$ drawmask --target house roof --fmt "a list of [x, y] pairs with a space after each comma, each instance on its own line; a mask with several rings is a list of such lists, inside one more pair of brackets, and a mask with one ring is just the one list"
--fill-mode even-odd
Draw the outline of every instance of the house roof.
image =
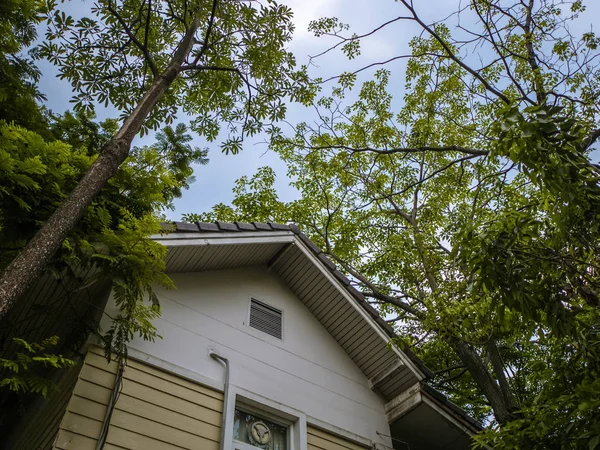
[[[349, 280], [317, 245], [313, 242], [294, 224], [285, 224], [253, 222], [249, 223], [238, 222], [230, 223], [217, 221], [192, 223], [174, 222], [165, 226], [171, 234], [169, 238], [182, 241], [178, 245], [183, 246], [185, 241], [197, 237], [207, 237], [206, 244], [221, 236], [228, 236], [221, 244], [235, 245], [236, 240], [248, 239], [253, 243], [252, 237], [279, 236], [295, 236], [327, 272], [368, 316], [375, 325], [390, 339], [398, 338], [395, 331], [366, 300], [364, 295], [353, 286]], [[433, 374], [415, 354], [407, 349], [401, 352], [410, 362], [416, 375], [409, 379], [399, 368], [401, 364], [395, 365], [389, 359], [381, 363], [375, 372], [369, 372], [363, 363], [362, 368], [381, 394], [389, 401], [411, 388], [416, 382], [420, 385], [419, 394], [429, 401], [429, 408], [440, 408], [445, 411], [446, 422], [450, 416], [463, 424], [462, 432], [468, 430], [468, 434], [479, 431], [482, 426], [462, 410], [447, 399], [444, 395], [425, 383]], [[273, 242], [265, 240], [262, 245], [253, 247], [254, 259], [244, 259], [249, 264], [267, 260], [277, 273], [295, 286], [301, 283], [295, 281], [300, 273], [306, 270], [307, 265], [298, 269], [301, 253], [299, 249], [289, 250], [293, 243], [277, 246]], [[201, 267], [223, 267], [224, 261], [215, 261], [215, 257], [207, 255]], [[184, 270], [174, 254], [172, 259], [167, 258], [175, 269]], [[368, 362], [368, 369], [377, 364], [372, 357]], [[321, 319], [329, 324], [336, 319]], [[352, 355], [359, 362], [363, 361], [360, 356]], [[356, 343], [352, 345], [353, 350], [357, 349]], [[201, 254], [195, 253], [196, 257], [202, 258]], [[321, 299], [308, 303], [313, 305]], [[229, 250], [230, 259], [234, 254]], [[303, 296], [303, 291], [296, 294]], [[178, 259], [189, 258], [185, 256]]]

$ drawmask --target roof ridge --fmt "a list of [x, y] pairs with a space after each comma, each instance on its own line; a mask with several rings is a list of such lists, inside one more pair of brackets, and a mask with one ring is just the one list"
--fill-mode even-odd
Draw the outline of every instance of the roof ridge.
[[[291, 225], [272, 222], [239, 222], [241, 221], [231, 222], [218, 221], [210, 222], [187, 222], [174, 221], [170, 222], [163, 222], [162, 225], [166, 230], [177, 232], [222, 232], [257, 231], [290, 231]], [[174, 225], [175, 229], [171, 229]]]

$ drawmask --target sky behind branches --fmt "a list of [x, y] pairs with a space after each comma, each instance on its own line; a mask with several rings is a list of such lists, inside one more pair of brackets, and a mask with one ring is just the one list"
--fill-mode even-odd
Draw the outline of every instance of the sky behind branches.
[[[197, 166], [195, 172], [196, 182], [175, 203], [176, 211], [167, 211], [167, 217], [178, 221], [182, 214], [208, 211], [214, 205], [221, 202], [228, 204], [232, 198], [232, 189], [236, 180], [244, 175], [251, 176], [262, 166], [271, 166], [278, 175], [276, 186], [281, 199], [287, 201], [294, 199], [297, 195], [294, 189], [289, 186], [285, 166], [274, 152], [268, 150], [264, 136], [245, 140], [243, 151], [237, 155], [226, 155], [220, 152], [219, 141], [208, 143], [201, 137], [194, 136], [193, 145], [209, 148], [210, 163], [205, 166]], [[317, 55], [338, 41], [331, 37], [315, 38], [308, 30], [309, 21], [324, 17], [336, 17], [351, 26], [348, 35], [352, 33], [363, 34], [394, 18], [407, 13], [401, 4], [393, 0], [279, 0], [293, 9], [296, 31], [289, 49], [295, 53], [298, 64], [309, 64], [309, 56]], [[328, 53], [312, 61], [309, 72], [311, 76], [326, 79], [345, 71], [352, 71], [369, 64], [385, 61], [398, 56], [408, 54], [410, 39], [422, 32], [417, 24], [410, 21], [402, 21], [383, 29], [361, 43], [361, 56], [356, 60], [349, 62], [339, 49]], [[48, 98], [47, 105], [54, 113], [61, 113], [70, 109], [71, 88], [68, 82], [56, 79], [57, 69], [46, 62], [39, 65], [43, 74], [39, 88]], [[466, 0], [414, 0], [415, 8], [421, 17], [428, 23], [442, 20], [466, 5]], [[404, 71], [406, 60], [399, 60], [384, 66], [392, 71], [390, 86], [398, 107], [404, 94]], [[600, 0], [586, 0], [587, 11], [580, 21], [585, 30], [571, 30], [577, 34], [586, 31], [600, 16]], [[292, 124], [304, 121], [310, 122], [317, 119], [313, 110], [290, 104], [286, 120]], [[72, 1], [67, 7], [74, 16], [88, 15], [93, 1]], [[96, 112], [99, 120], [119, 117], [119, 111], [98, 107]], [[361, 72], [358, 82], [368, 80], [380, 66]], [[134, 140], [134, 145], [144, 145], [153, 143], [153, 134]], [[466, 13], [462, 19], [463, 23], [473, 19]], [[333, 84], [324, 85], [323, 93], [327, 93]], [[179, 121], [187, 122], [186, 115], [181, 115]], [[43, 29], [39, 33], [43, 39]]]

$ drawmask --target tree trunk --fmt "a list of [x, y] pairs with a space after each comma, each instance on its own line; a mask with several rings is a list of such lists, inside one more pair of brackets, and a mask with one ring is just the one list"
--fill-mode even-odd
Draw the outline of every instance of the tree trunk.
[[51, 262], [64, 241], [73, 230], [94, 198], [117, 171], [129, 154], [132, 141], [139, 131], [148, 115], [176, 78], [192, 47], [195, 33], [200, 21], [196, 18], [181, 41], [167, 69], [155, 79], [134, 110], [111, 140], [104, 145], [98, 158], [91, 166], [72, 192], [45, 223], [24, 249], [5, 270], [0, 279], [0, 320], [41, 274], [46, 265]]
[[504, 424], [514, 418], [511, 408], [499, 386], [492, 377], [479, 356], [466, 342], [459, 340], [450, 338], [449, 343], [452, 345], [460, 359], [467, 368], [475, 381], [489, 402], [494, 412], [494, 415], [499, 424]]
[[[453, 347], [459, 358], [465, 366], [489, 402], [493, 410], [496, 420], [501, 424], [505, 423], [514, 418], [512, 411], [514, 410], [514, 402], [510, 401], [513, 397], [507, 382], [506, 385], [507, 392], [503, 392], [502, 386], [497, 383], [492, 376], [482, 359], [468, 343], [456, 337], [449, 336], [445, 339], [451, 347]], [[426, 256], [424, 243], [416, 222], [415, 217], [416, 205], [411, 216], [405, 215], [400, 210], [399, 214], [402, 216], [413, 226], [415, 243], [418, 252], [420, 256], [424, 271], [432, 292], [436, 292], [439, 288], [436, 278], [430, 269], [429, 261]]]
[[504, 372], [504, 367], [498, 347], [495, 341], [493, 339], [487, 346], [490, 357], [490, 361], [497, 379], [501, 391], [508, 407], [510, 411], [514, 411], [518, 409], [518, 406], [509, 383]]

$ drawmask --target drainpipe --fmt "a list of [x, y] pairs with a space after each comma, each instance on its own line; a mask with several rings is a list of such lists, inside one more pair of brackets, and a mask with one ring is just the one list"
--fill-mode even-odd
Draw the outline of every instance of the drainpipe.
[[221, 432], [220, 446], [220, 450], [225, 450], [225, 430], [227, 418], [228, 391], [229, 389], [229, 360], [217, 354], [214, 350], [210, 350], [209, 353], [210, 357], [219, 362], [223, 363], [225, 367], [224, 397], [222, 417]]

